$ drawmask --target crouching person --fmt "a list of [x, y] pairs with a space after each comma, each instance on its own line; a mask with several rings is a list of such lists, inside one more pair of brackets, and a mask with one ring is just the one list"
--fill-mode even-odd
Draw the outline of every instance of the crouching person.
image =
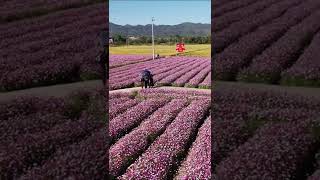
[[141, 76], [141, 85], [143, 89], [143, 87], [148, 88], [149, 86], [149, 88], [154, 85], [153, 78], [153, 76], [149, 70], [146, 69], [142, 71]]

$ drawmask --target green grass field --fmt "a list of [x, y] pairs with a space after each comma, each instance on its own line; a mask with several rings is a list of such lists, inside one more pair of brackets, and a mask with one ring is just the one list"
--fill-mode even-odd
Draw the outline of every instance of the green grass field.
[[[152, 55], [152, 46], [150, 45], [130, 45], [128, 46], [119, 46], [109, 47], [109, 50], [110, 54], [146, 54]], [[211, 44], [185, 44], [185, 50], [184, 54], [190, 56], [196, 56], [211, 57]], [[161, 56], [175, 55], [176, 53], [176, 46], [174, 45], [155, 45], [155, 54], [159, 54]]]

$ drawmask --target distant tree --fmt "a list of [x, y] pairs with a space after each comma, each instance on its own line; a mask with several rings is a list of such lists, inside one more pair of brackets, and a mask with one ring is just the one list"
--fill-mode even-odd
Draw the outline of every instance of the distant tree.
[[125, 44], [126, 42], [126, 37], [121, 35], [122, 34], [117, 34], [115, 35], [114, 36], [114, 43], [117, 44]]
[[146, 44], [147, 42], [147, 37], [146, 36], [142, 36], [138, 39], [140, 39], [141, 44]]

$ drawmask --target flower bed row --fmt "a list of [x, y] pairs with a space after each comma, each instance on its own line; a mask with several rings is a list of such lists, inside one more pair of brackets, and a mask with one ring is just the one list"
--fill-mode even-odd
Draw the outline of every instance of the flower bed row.
[[176, 116], [189, 102], [185, 99], [173, 100], [161, 108], [156, 111], [143, 122], [142, 121], [141, 125], [129, 133], [119, 140], [112, 146], [110, 147], [109, 154], [109, 171], [112, 176], [116, 177], [120, 175], [125, 169], [129, 165], [155, 140], [157, 136], [163, 132], [166, 127]]
[[125, 66], [120, 67], [120, 72], [116, 72], [117, 68], [113, 68], [114, 71], [109, 73], [110, 81], [109, 89], [111, 90], [125, 88], [140, 85], [140, 78], [139, 76], [142, 70], [146, 68], [150, 70], [153, 74], [154, 81], [156, 85], [176, 85], [183, 86], [189, 84], [197, 87], [204, 79], [211, 69], [211, 65], [209, 59], [203, 59], [191, 57], [172, 57], [170, 58], [163, 58], [158, 60], [139, 63], [132, 65], [127, 65], [131, 68], [128, 68]]
[[161, 64], [150, 64], [149, 66], [145, 65], [143, 68], [140, 66], [130, 69], [130, 71], [124, 73], [118, 76], [110, 75], [110, 83], [118, 83], [129, 82], [133, 83], [135, 82], [139, 82], [141, 77], [140, 76], [141, 71], [146, 68], [150, 70], [155, 75], [154, 78], [155, 79], [159, 77], [157, 75], [162, 74], [160, 75], [167, 74], [172, 70], [177, 68], [181, 70], [185, 67], [195, 64], [195, 63], [192, 59], [184, 61], [178, 59], [178, 62], [173, 60], [169, 61], [170, 60], [162, 61], [161, 60]]
[[259, 178], [282, 179], [291, 179], [298, 178], [300, 173], [301, 173], [305, 162], [308, 158], [315, 147], [315, 143], [305, 124], [300, 122], [301, 123], [285, 123], [271, 124], [267, 125], [257, 132], [252, 138], [232, 152], [229, 157], [219, 164], [219, 165], [216, 169], [218, 179], [255, 179]]
[[[81, 141], [93, 131], [105, 125], [105, 117], [104, 93], [99, 89], [95, 90], [75, 92], [63, 98], [51, 97], [53, 98], [24, 97], [11, 100], [0, 105], [1, 119], [0, 125], [1, 131], [0, 150], [1, 148], [0, 159], [0, 179], [17, 179], [24, 173], [33, 168], [39, 168], [42, 164], [52, 157], [55, 152], [64, 148], [72, 144]], [[89, 163], [88, 165], [93, 165]]]
[[194, 101], [186, 108], [181, 111], [172, 123], [167, 127], [165, 131], [135, 162], [127, 169], [126, 173], [118, 178], [121, 179], [141, 178], [148, 179], [165, 179], [171, 174], [170, 169], [174, 168], [174, 163], [184, 154], [192, 136], [194, 135], [201, 120], [207, 113], [210, 107], [210, 100], [197, 100], [199, 101]]
[[215, 18], [223, 15], [233, 10], [237, 10], [250, 4], [255, 2], [253, 0], [249, 0], [238, 2], [240, 1], [232, 1], [229, 3], [220, 7], [216, 5], [224, 1], [222, 0], [219, 1], [211, 4], [215, 7], [216, 11], [212, 11], [213, 18], [214, 16]]
[[25, 134], [19, 137], [15, 142], [11, 142], [8, 146], [4, 147], [5, 153], [1, 153], [0, 168], [0, 173], [3, 179], [7, 179], [16, 178], [23, 173], [28, 169], [39, 164], [48, 158], [58, 149], [64, 147], [64, 146], [81, 140], [91, 132], [96, 129], [104, 125], [104, 121], [99, 121], [87, 115], [83, 115], [79, 120], [73, 121], [68, 121], [60, 125], [55, 126], [45, 133]]
[[22, 2], [18, 0], [14, 0], [12, 1], [6, 1], [2, 2], [1, 1], [2, 5], [0, 9], [0, 17], [1, 15], [0, 21], [1, 23], [5, 23], [20, 20], [22, 19], [35, 17], [61, 10], [66, 9], [79, 7], [94, 3], [102, 2], [105, 0], [67, 0], [59, 3], [48, 0], [42, 1], [44, 0], [39, 0], [27, 2]]
[[22, 116], [24, 115], [26, 116], [40, 111], [44, 113], [64, 112], [63, 111], [65, 107], [66, 109], [66, 103], [63, 99], [51, 98], [43, 99], [45, 98], [34, 97], [28, 96], [30, 97], [24, 97], [16, 98], [8, 102], [6, 102], [0, 103], [0, 115], [1, 123], [5, 123], [8, 119], [13, 118], [18, 115]]
[[107, 179], [107, 161], [106, 150], [109, 146], [108, 144], [109, 140], [106, 133], [106, 129], [104, 127], [98, 131], [94, 132], [86, 139], [78, 143], [71, 145], [65, 149], [57, 151], [53, 156], [42, 165], [40, 167], [36, 167], [29, 170], [23, 175], [19, 178], [24, 180], [43, 179], [65, 179], [69, 178], [80, 179], [92, 179], [94, 176], [94, 179]]
[[[253, 15], [260, 11], [261, 11], [268, 7], [272, 5], [272, 3], [277, 2], [277, 1], [272, 0], [258, 1], [258, 2], [254, 0], [244, 0], [242, 1], [236, 1], [224, 8], [225, 10], [228, 9], [232, 9], [236, 7], [243, 6], [245, 7], [241, 8], [240, 8], [230, 12], [223, 14], [222, 16], [216, 17], [212, 24], [213, 24], [212, 32], [216, 32], [220, 31], [225, 28], [232, 23], [238, 21], [251, 15]], [[214, 11], [212, 12], [215, 14], [220, 14], [220, 12]]]
[[320, 100], [317, 98], [306, 98], [300, 96], [262, 90], [232, 89], [216, 90], [214, 96], [213, 112], [212, 116], [216, 119], [212, 121], [213, 133], [213, 141], [212, 148], [214, 156], [212, 165], [214, 169], [215, 179], [258, 179], [263, 178], [278, 179], [299, 179], [307, 176], [307, 173], [313, 165], [311, 160], [315, 157], [315, 153], [319, 143], [318, 133], [318, 129], [313, 127], [314, 122], [319, 123], [316, 119], [319, 115]]
[[271, 22], [259, 27], [258, 29], [240, 38], [237, 42], [233, 43], [225, 49], [222, 53], [218, 54], [215, 58], [215, 63], [214, 70], [216, 79], [225, 80], [235, 80], [239, 70], [249, 64], [254, 56], [260, 53], [269, 45], [284, 34], [291, 26], [295, 25], [313, 12], [319, 6], [320, 2], [311, 1], [307, 2], [290, 9], [281, 16]]
[[130, 64], [134, 64], [135, 63], [147, 61], [152, 59], [152, 57], [151, 56], [141, 55], [109, 55], [109, 68], [112, 68], [126, 65]]
[[316, 86], [320, 86], [320, 60], [319, 62], [320, 54], [319, 50], [320, 44], [320, 33], [318, 32], [314, 37], [311, 43], [299, 58], [293, 65], [293, 66], [286, 70], [281, 73], [281, 78], [282, 76], [281, 82], [282, 84], [291, 85], [299, 85]]
[[[250, 12], [250, 8], [268, 2], [266, 1], [261, 1], [252, 3], [237, 9], [231, 10], [217, 17], [213, 24], [213, 29], [216, 29], [216, 34], [212, 37], [214, 57], [213, 56], [214, 66], [214, 79], [232, 81], [236, 80], [240, 81], [301, 86], [319, 86], [318, 68], [317, 53], [314, 49], [318, 49], [317, 37], [315, 35], [318, 31], [319, 24], [317, 20], [317, 12], [320, 6], [320, 2], [311, 0], [305, 1], [298, 0], [292, 1], [288, 1], [284, 0], [279, 2], [270, 2], [266, 4], [266, 8], [260, 12]], [[232, 9], [232, 3], [228, 3], [224, 6]], [[252, 13], [250, 17], [244, 15], [249, 13]], [[241, 15], [245, 17], [236, 21]], [[220, 22], [220, 18], [225, 20]], [[245, 9], [249, 11], [240, 11]]]
[[[131, 64], [124, 66], [110, 69], [109, 72], [110, 76], [115, 77], [122, 77], [125, 75], [131, 74], [129, 73], [132, 71], [138, 71], [144, 68], [156, 68], [164, 64], [165, 63], [168, 65], [172, 65], [178, 61], [178, 63], [182, 63], [184, 62], [186, 63], [192, 60], [185, 59], [181, 57], [177, 58], [172, 57], [170, 58], [165, 58], [153, 60], [148, 61], [135, 64]], [[175, 60], [175, 61], [173, 60], [174, 58]]]
[[246, 68], [242, 70], [239, 74], [242, 80], [262, 82], [271, 83], [275, 83], [280, 80], [281, 72], [295, 62], [296, 58], [300, 55], [300, 51], [303, 50], [306, 45], [318, 30], [320, 26], [318, 20], [320, 17], [320, 11], [318, 11], [311, 15], [299, 24], [291, 28], [287, 33], [271, 46], [265, 50], [264, 50], [262, 54], [253, 59], [251, 64]]
[[218, 53], [222, 51], [224, 49], [230, 44], [235, 41], [240, 37], [250, 32], [257, 27], [258, 27], [279, 16], [289, 8], [302, 2], [300, 1], [302, 0], [284, 0], [272, 5], [260, 12], [254, 15], [237, 22], [233, 23], [225, 29], [215, 34], [212, 38], [213, 46], [212, 44], [213, 49], [212, 49], [214, 53]]
[[[58, 14], [45, 16], [29, 20], [25, 20], [4, 25], [7, 29], [0, 28], [0, 34], [5, 37], [0, 46], [2, 50], [0, 54], [1, 58], [0, 72], [1, 76], [0, 82], [2, 91], [22, 89], [38, 86], [44, 86], [61, 83], [65, 83], [82, 80], [97, 79], [101, 78], [100, 66], [95, 61], [97, 53], [96, 43], [99, 31], [106, 30], [103, 22], [107, 16], [105, 9], [105, 2], [98, 4], [73, 10], [73, 9], [60, 12]], [[79, 18], [76, 14], [80, 14]], [[65, 17], [61, 17], [63, 14]], [[60, 18], [58, 22], [57, 18]]]
[[64, 116], [60, 113], [55, 113], [39, 112], [41, 113], [37, 113], [25, 116], [26, 115], [18, 115], [3, 122], [0, 122], [0, 144], [3, 145], [16, 141], [22, 134], [39, 133], [43, 133], [47, 131], [54, 126], [60, 124], [64, 123], [68, 121], [67, 117]]
[[109, 103], [108, 107], [109, 111], [108, 118], [109, 116], [109, 121], [110, 121], [114, 118], [119, 114], [123, 113], [125, 111], [129, 108], [134, 106], [140, 102], [136, 100], [137, 99], [122, 98], [118, 100], [120, 101], [118, 102], [113, 102], [116, 100], [110, 100]]
[[[154, 81], [156, 81], [156, 84], [163, 85], [168, 85], [173, 83], [180, 77], [191, 71], [196, 68], [200, 66], [204, 67], [199, 63], [194, 63], [196, 64], [185, 66], [181, 66], [173, 69], [165, 73], [160, 74], [159, 76], [157, 75], [154, 76]], [[205, 66], [210, 66], [209, 62], [208, 64], [204, 65]], [[189, 78], [191, 78], [190, 76]]]
[[211, 117], [210, 115], [205, 121], [201, 128], [200, 128], [196, 139], [191, 148], [185, 161], [183, 162], [178, 171], [176, 179], [197, 179], [210, 180], [211, 178], [211, 120], [212, 122]]
[[110, 120], [109, 127], [109, 136], [111, 137], [112, 141], [115, 140], [119, 138], [136, 126], [140, 123], [147, 117], [159, 108], [166, 104], [168, 101], [168, 99], [149, 99], [140, 103], [122, 114], [121, 114]]

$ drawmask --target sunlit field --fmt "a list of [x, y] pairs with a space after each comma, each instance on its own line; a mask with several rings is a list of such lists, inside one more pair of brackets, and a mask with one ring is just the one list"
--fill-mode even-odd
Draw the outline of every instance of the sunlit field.
[[[143, 55], [152, 54], [152, 46], [150, 45], [131, 45], [127, 46], [119, 46], [109, 47], [110, 53], [111, 54], [136, 54]], [[211, 44], [185, 44], [185, 51], [183, 54], [191, 56], [197, 56], [210, 57], [211, 55]], [[175, 49], [176, 49], [176, 45], [155, 45], [155, 54], [159, 54], [161, 56], [173, 55], [177, 53]]]

